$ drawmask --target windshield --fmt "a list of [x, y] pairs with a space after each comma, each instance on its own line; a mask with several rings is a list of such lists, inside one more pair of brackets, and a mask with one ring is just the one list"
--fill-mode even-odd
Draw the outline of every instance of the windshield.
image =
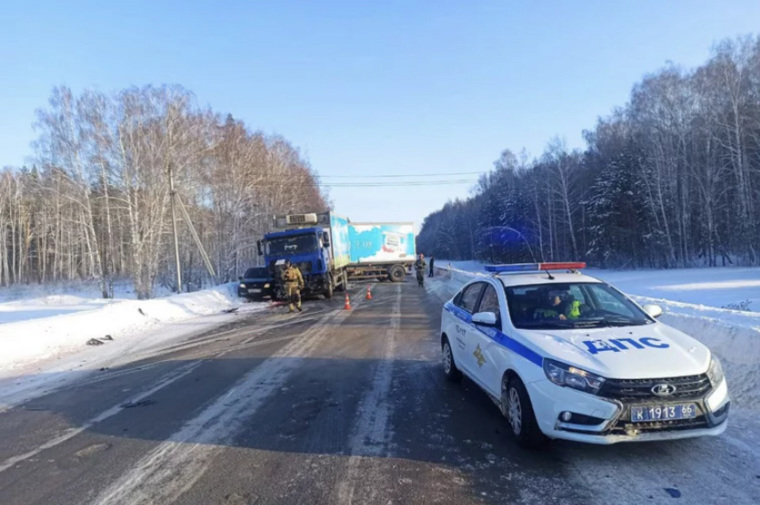
[[271, 255], [290, 254], [310, 252], [318, 249], [318, 242], [315, 234], [309, 234], [307, 235], [299, 235], [268, 240], [266, 244], [267, 254]]
[[640, 325], [651, 324], [652, 320], [645, 313], [618, 291], [605, 283], [553, 283], [536, 285], [505, 287], [510, 315], [513, 324], [516, 328], [531, 329], [565, 329]]
[[269, 278], [270, 275], [265, 267], [257, 267], [255, 268], [249, 268], [245, 273], [244, 278], [253, 279], [258, 279]]

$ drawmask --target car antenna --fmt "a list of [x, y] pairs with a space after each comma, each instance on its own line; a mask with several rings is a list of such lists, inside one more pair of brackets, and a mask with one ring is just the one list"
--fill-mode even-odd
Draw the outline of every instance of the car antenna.
[[554, 280], [554, 277], [552, 276], [550, 271], [549, 270], [545, 270], [546, 274], [547, 273], [549, 280]]

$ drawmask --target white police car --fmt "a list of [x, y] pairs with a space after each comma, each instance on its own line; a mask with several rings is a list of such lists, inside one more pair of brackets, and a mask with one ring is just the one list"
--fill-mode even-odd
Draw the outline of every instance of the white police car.
[[709, 349], [696, 340], [656, 320], [663, 311], [655, 305], [641, 307], [607, 283], [577, 272], [585, 263], [541, 263], [486, 267], [494, 275], [480, 277], [466, 285], [443, 307], [441, 337], [444, 373], [455, 382], [465, 374], [486, 391], [500, 408], [519, 444], [536, 445], [547, 437], [602, 444], [630, 441], [674, 439], [719, 434], [726, 429], [730, 399], [721, 366]]

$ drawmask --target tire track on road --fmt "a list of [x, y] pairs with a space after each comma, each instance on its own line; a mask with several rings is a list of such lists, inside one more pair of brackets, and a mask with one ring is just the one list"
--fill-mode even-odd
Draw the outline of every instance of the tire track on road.
[[[371, 387], [363, 396], [358, 407], [358, 418], [351, 432], [349, 441], [350, 455], [345, 476], [338, 486], [338, 503], [343, 504], [362, 503], [372, 503], [378, 499], [377, 493], [381, 491], [382, 477], [378, 458], [387, 457], [392, 434], [388, 427], [391, 407], [390, 395], [392, 383], [395, 350], [400, 327], [401, 297], [401, 285], [397, 285], [389, 326], [383, 338], [384, 346], [380, 362], [375, 371]], [[356, 496], [360, 493], [369, 493], [369, 496]], [[356, 489], [361, 485], [361, 490]]]
[[[68, 429], [64, 434], [57, 436], [46, 441], [35, 448], [7, 459], [0, 464], [0, 473], [5, 471], [22, 462], [36, 456], [46, 450], [51, 449], [64, 443], [96, 425], [120, 413], [125, 408], [124, 404], [134, 404], [146, 399], [186, 376], [203, 364], [222, 357], [234, 351], [298, 338], [298, 334], [259, 340], [254, 340], [259, 336], [272, 330], [293, 325], [315, 319], [311, 319], [292, 320], [259, 328], [243, 335], [249, 337], [238, 344], [229, 347], [208, 357], [197, 357], [196, 360], [173, 371], [161, 376], [153, 387], [116, 404], [87, 420], [79, 426]], [[164, 360], [159, 362], [141, 365], [131, 368], [116, 371], [107, 375], [87, 380], [88, 385], [119, 378], [132, 373], [142, 372], [164, 364]], [[194, 342], [192, 346], [184, 347], [180, 350], [189, 350], [204, 344], [216, 342], [220, 339], [214, 338], [207, 341]], [[74, 389], [80, 386], [79, 383], [55, 389], [55, 393]], [[241, 329], [223, 332], [222, 335], [229, 335]]]
[[58, 437], [51, 439], [34, 449], [25, 453], [9, 458], [0, 465], [0, 472], [6, 471], [17, 464], [35, 456], [46, 450], [57, 446], [69, 440], [92, 427], [96, 424], [116, 415], [124, 409], [124, 404], [134, 404], [145, 399], [186, 376], [207, 360], [203, 360], [190, 363], [180, 367], [172, 372], [163, 376], [156, 385], [146, 391], [132, 397], [126, 401], [112, 407], [87, 421], [80, 426], [69, 430], [64, 434]]
[[114, 505], [140, 503], [171, 503], [192, 486], [201, 477], [221, 446], [230, 443], [238, 432], [243, 429], [245, 420], [250, 418], [268, 398], [283, 386], [292, 372], [301, 366], [303, 361], [325, 337], [346, 319], [352, 313], [348, 311], [334, 311], [321, 318], [295, 341], [288, 344], [240, 379], [227, 393], [219, 397], [204, 408], [198, 416], [188, 422], [178, 431], [138, 461], [129, 472], [100, 493], [93, 503], [99, 505]]

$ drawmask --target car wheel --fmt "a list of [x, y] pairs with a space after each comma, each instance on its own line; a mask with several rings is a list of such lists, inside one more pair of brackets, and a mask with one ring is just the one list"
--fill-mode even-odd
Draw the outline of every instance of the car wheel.
[[520, 446], [528, 448], [537, 448], [546, 442], [546, 438], [538, 426], [528, 393], [520, 378], [515, 376], [509, 379], [505, 378], [502, 382], [501, 401], [501, 409], [508, 422], [512, 436]]
[[447, 379], [452, 382], [459, 382], [462, 377], [462, 373], [456, 366], [452, 350], [448, 338], [444, 338], [442, 346], [442, 356], [444, 373]]

